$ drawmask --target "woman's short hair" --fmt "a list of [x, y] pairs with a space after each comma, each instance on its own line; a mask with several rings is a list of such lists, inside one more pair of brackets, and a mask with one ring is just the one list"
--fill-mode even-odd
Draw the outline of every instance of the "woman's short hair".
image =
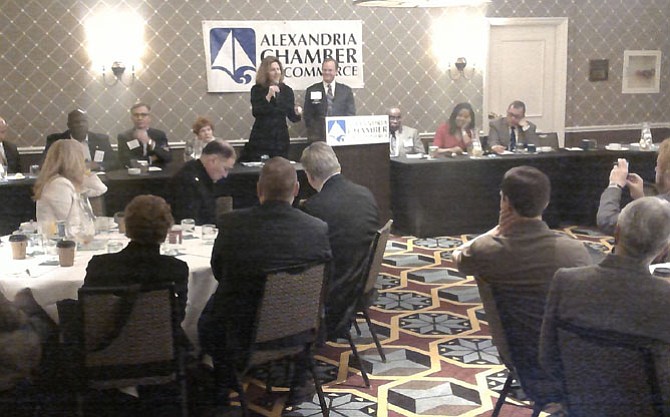
[[194, 135], [195, 133], [197, 136], [202, 128], [207, 126], [211, 127], [212, 131], [214, 131], [214, 126], [212, 122], [208, 119], [204, 117], [200, 116], [195, 120], [195, 121], [192, 127]]
[[139, 195], [132, 199], [125, 209], [124, 216], [126, 231], [126, 236], [132, 240], [141, 244], [159, 244], [163, 242], [170, 228], [174, 222], [170, 207], [163, 198], [153, 195]]
[[269, 76], [268, 77], [271, 64], [276, 62], [279, 66], [281, 74], [279, 82], [282, 83], [284, 79], [284, 72], [283, 67], [280, 61], [277, 57], [273, 56], [266, 56], [261, 62], [256, 74], [256, 84], [262, 85], [266, 87], [270, 85]]
[[303, 150], [300, 162], [305, 170], [309, 175], [317, 180], [321, 181], [325, 180], [335, 173], [340, 171], [341, 167], [336, 155], [332, 148], [324, 142], [315, 142]]
[[76, 189], [80, 188], [82, 184], [87, 170], [82, 144], [74, 139], [62, 139], [56, 141], [50, 146], [38, 177], [33, 188], [35, 201], [40, 199], [43, 188], [54, 178], [59, 175], [67, 179], [72, 182]]
[[550, 181], [548, 177], [538, 169], [530, 166], [521, 166], [510, 169], [506, 172], [503, 178], [501, 186], [501, 192], [508, 200], [514, 210], [522, 217], [532, 218], [541, 215], [549, 203], [551, 190]]
[[474, 111], [472, 107], [469, 103], [459, 103], [453, 109], [448, 121], [450, 134], [455, 134], [459, 128], [456, 125], [456, 118], [461, 110], [466, 109], [470, 114], [471, 121], [469, 125], [465, 127], [468, 131], [474, 129], [475, 125], [475, 115]]

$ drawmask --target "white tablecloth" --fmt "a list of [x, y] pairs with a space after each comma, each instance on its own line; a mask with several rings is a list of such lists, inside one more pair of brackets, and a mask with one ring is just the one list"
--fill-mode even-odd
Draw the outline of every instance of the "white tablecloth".
[[[73, 267], [61, 267], [57, 265], [44, 265], [45, 261], [57, 259], [53, 256], [44, 255], [30, 256], [23, 260], [12, 260], [11, 247], [6, 236], [1, 239], [0, 252], [0, 291], [11, 301], [22, 288], [30, 288], [36, 300], [54, 320], [58, 322], [56, 302], [65, 299], [77, 299], [77, 290], [82, 286], [86, 272], [86, 266], [93, 255], [106, 253], [105, 241], [121, 241], [125, 245], [128, 241], [127, 237], [115, 232], [96, 235], [94, 245], [105, 249], [97, 250], [77, 250]], [[200, 228], [197, 226], [193, 239], [184, 239], [183, 244], [179, 246], [179, 254], [177, 258], [186, 262], [189, 267], [188, 297], [185, 318], [181, 325], [192, 342], [197, 346], [197, 322], [204, 307], [210, 296], [216, 289], [217, 283], [213, 276], [210, 265], [212, 245], [204, 243], [200, 238]]]

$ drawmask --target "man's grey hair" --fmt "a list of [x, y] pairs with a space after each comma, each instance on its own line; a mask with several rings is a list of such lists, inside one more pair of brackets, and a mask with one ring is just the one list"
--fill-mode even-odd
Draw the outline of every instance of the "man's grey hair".
[[620, 214], [618, 220], [618, 245], [621, 245], [626, 254], [632, 257], [643, 259], [653, 258], [661, 252], [668, 244], [670, 237], [670, 202], [657, 197], [645, 197], [636, 200], [627, 205]]
[[319, 181], [324, 181], [334, 174], [340, 172], [341, 167], [335, 153], [332, 148], [324, 142], [315, 142], [303, 150], [301, 158], [301, 163], [306, 172], [312, 177]]

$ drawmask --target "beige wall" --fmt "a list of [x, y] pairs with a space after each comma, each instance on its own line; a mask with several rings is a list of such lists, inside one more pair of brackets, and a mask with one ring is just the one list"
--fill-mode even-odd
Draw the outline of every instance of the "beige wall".
[[[445, 19], [442, 10], [388, 9], [354, 7], [349, 0], [191, 0], [187, 2], [158, 0], [114, 1], [54, 1], [48, 2], [4, 0], [0, 9], [0, 92], [0, 114], [11, 124], [10, 137], [23, 146], [42, 146], [47, 133], [65, 130], [65, 114], [75, 107], [87, 108], [93, 131], [109, 133], [115, 142], [116, 134], [130, 126], [127, 109], [138, 98], [153, 104], [154, 126], [166, 130], [171, 141], [182, 141], [190, 135], [190, 125], [197, 115], [207, 115], [214, 120], [218, 136], [228, 139], [247, 138], [252, 122], [248, 93], [210, 94], [206, 92], [205, 66], [200, 20], [271, 20], [361, 19], [363, 24], [365, 71], [365, 88], [354, 90], [359, 114], [382, 114], [388, 106], [400, 104], [405, 110], [405, 123], [429, 132], [445, 119], [455, 103], [469, 100], [478, 112], [477, 117], [481, 126], [482, 77], [480, 72], [471, 80], [450, 80], [439, 67], [431, 51], [431, 24], [436, 19]], [[665, 0], [552, 0], [524, 1], [493, 0], [486, 11], [487, 17], [533, 17], [566, 16], [570, 18], [566, 126], [579, 126], [632, 124], [644, 121], [664, 123], [669, 122], [670, 88], [668, 84], [670, 45], [670, 4]], [[82, 22], [93, 13], [108, 4], [120, 4], [138, 10], [147, 22], [145, 34], [147, 48], [142, 68], [132, 86], [105, 86], [98, 73], [91, 72]], [[662, 49], [661, 94], [621, 95], [622, 58], [624, 49]], [[594, 83], [588, 82], [588, 61], [591, 57], [610, 59], [610, 81]], [[304, 136], [304, 126], [300, 123], [291, 127], [291, 137]], [[298, 91], [298, 99], [302, 100], [304, 92]]]

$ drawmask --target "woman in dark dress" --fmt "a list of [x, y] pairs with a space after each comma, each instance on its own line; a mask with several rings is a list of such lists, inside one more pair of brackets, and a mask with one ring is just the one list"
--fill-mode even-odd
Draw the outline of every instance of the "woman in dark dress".
[[275, 56], [267, 56], [262, 61], [257, 71], [256, 78], [256, 83], [251, 90], [252, 113], [255, 119], [248, 142], [245, 146], [240, 161], [259, 161], [264, 154], [270, 158], [277, 156], [288, 157], [288, 153], [290, 138], [286, 118], [294, 122], [301, 121], [302, 108], [294, 103], [294, 92], [289, 86], [283, 83], [284, 78], [282, 65]]

